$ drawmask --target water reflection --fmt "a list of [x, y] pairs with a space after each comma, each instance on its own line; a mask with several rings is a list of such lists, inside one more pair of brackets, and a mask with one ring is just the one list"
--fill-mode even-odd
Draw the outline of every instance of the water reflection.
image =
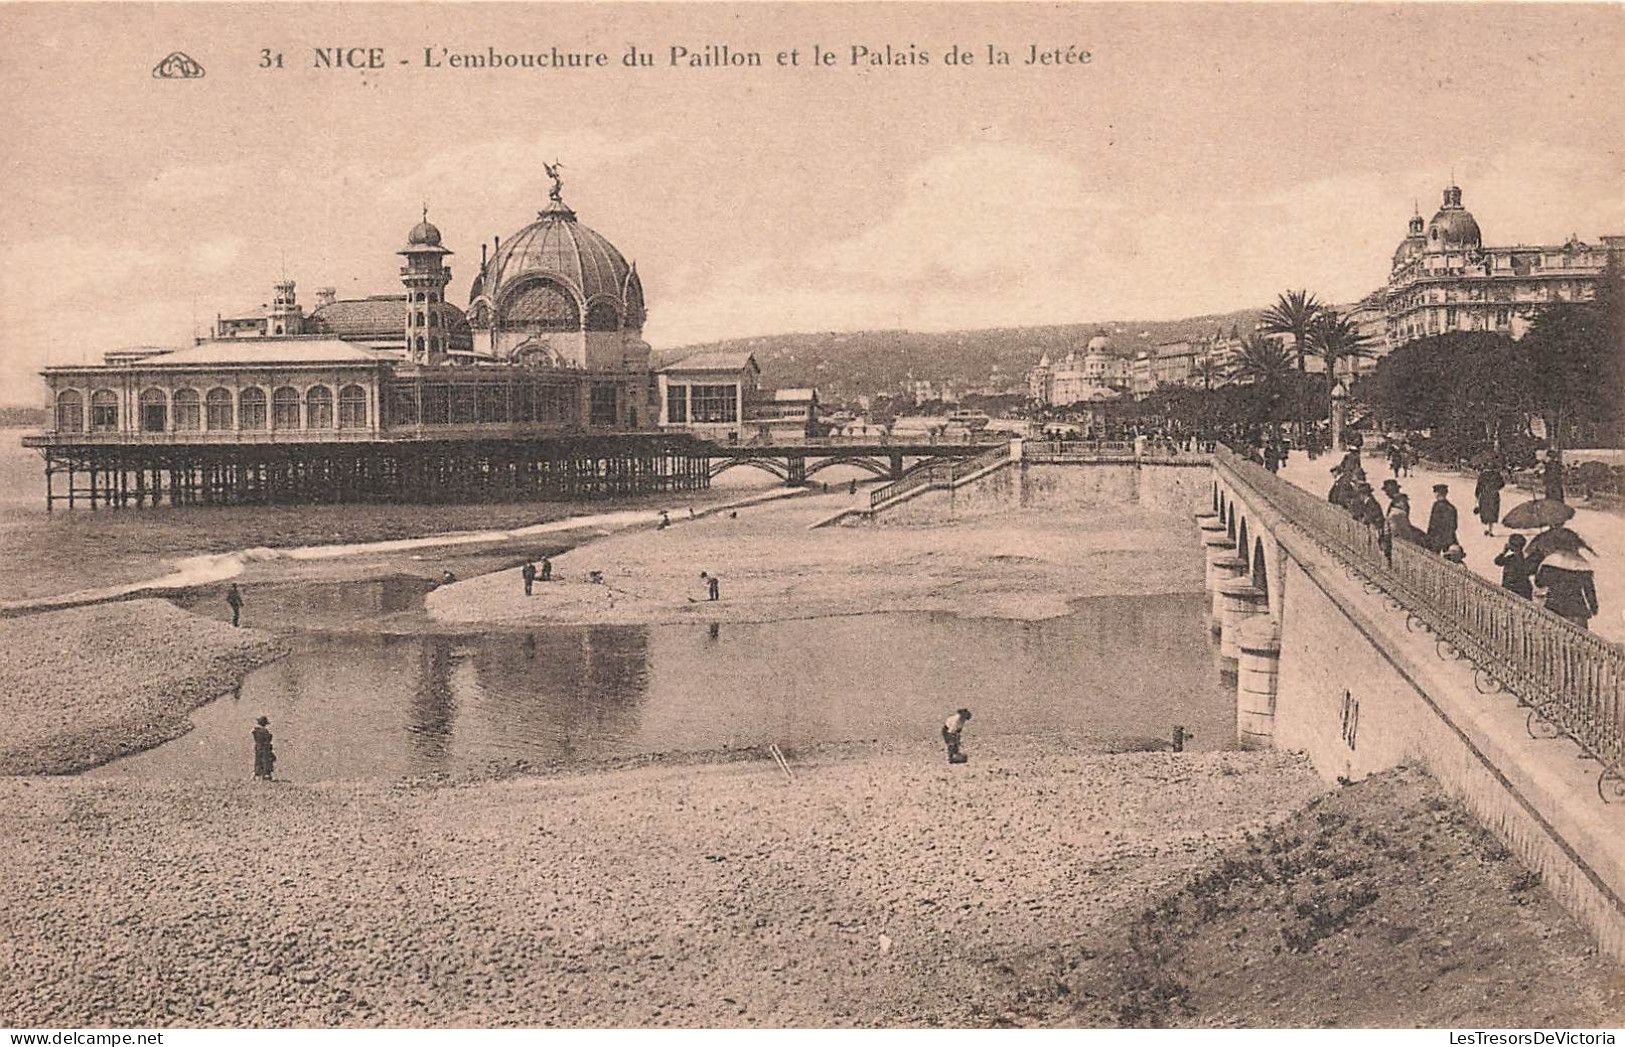
[[94, 772], [165, 777], [244, 777], [251, 765], [248, 732], [255, 715], [270, 715], [277, 740], [279, 776], [299, 780], [412, 775], [482, 769], [495, 762], [563, 763], [639, 753], [778, 743], [787, 747], [826, 740], [931, 738], [945, 711], [965, 704], [977, 711], [972, 736], [1037, 731], [1101, 741], [1167, 738], [1174, 723], [1184, 724], [1206, 748], [1233, 737], [1233, 698], [1213, 674], [1203, 595], [1181, 595], [1081, 600], [1069, 616], [1038, 622], [963, 619], [942, 614], [888, 614], [757, 624], [638, 627], [553, 627], [469, 637], [294, 634], [295, 654], [248, 677], [240, 691], [194, 713], [195, 730], [182, 739]]

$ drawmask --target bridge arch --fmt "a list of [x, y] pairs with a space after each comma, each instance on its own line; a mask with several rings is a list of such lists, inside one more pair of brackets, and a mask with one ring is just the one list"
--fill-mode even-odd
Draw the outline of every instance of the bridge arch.
[[726, 458], [714, 461], [709, 470], [709, 475], [713, 480], [727, 470], [738, 467], [753, 467], [769, 473], [781, 480], [789, 480], [789, 465], [770, 458], [756, 458]]
[[861, 456], [835, 456], [822, 459], [807, 468], [805, 476], [810, 477], [827, 468], [844, 465], [851, 466], [864, 470], [877, 477], [885, 478], [890, 476], [889, 463], [879, 462], [872, 458]]
[[1269, 583], [1263, 539], [1260, 537], [1255, 539], [1254, 551], [1251, 560], [1251, 579], [1253, 586], [1265, 594], [1268, 607]]
[[1250, 546], [1248, 540], [1247, 520], [1243, 517], [1239, 524], [1239, 536], [1237, 546], [1237, 554], [1243, 562], [1242, 566], [1244, 572], [1249, 572], [1251, 568]]

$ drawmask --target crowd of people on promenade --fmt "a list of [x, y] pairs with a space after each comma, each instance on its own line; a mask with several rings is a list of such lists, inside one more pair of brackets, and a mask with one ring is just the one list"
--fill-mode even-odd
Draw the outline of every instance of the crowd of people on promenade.
[[[1538, 600], [1549, 611], [1585, 628], [1599, 611], [1593, 572], [1584, 555], [1592, 551], [1587, 541], [1565, 524], [1572, 513], [1560, 503], [1542, 505], [1542, 498], [1508, 513], [1506, 526], [1539, 531], [1532, 539], [1513, 532], [1493, 563], [1502, 570], [1502, 587], [1526, 600]], [[1360, 451], [1351, 448], [1335, 466], [1327, 500], [1377, 532], [1379, 541], [1391, 563], [1395, 542], [1409, 543], [1460, 565], [1466, 558], [1458, 536], [1459, 515], [1445, 483], [1432, 484], [1434, 498], [1425, 530], [1412, 523], [1410, 500], [1398, 480], [1409, 476], [1411, 462], [1400, 445], [1390, 447], [1387, 461], [1394, 474], [1380, 484], [1387, 506], [1381, 505], [1366, 475]], [[1489, 461], [1476, 476], [1474, 514], [1483, 525], [1485, 536], [1494, 536], [1496, 523], [1502, 522], [1501, 493], [1508, 480], [1501, 462]]]

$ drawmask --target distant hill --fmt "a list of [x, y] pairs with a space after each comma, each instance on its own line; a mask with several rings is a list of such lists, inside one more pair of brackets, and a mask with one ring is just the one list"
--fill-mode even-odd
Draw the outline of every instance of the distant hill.
[[827, 399], [845, 399], [859, 395], [897, 392], [906, 380], [950, 382], [961, 391], [985, 385], [994, 370], [1021, 380], [1043, 353], [1055, 358], [1074, 348], [1082, 349], [1096, 333], [1105, 332], [1112, 352], [1131, 357], [1140, 348], [1166, 342], [1203, 338], [1236, 325], [1243, 333], [1251, 330], [1263, 310], [1255, 309], [1169, 321], [1128, 321], [925, 333], [905, 330], [784, 334], [731, 339], [664, 350], [655, 355], [661, 365], [704, 351], [744, 351], [753, 353], [762, 370], [763, 385], [775, 388], [817, 386]]

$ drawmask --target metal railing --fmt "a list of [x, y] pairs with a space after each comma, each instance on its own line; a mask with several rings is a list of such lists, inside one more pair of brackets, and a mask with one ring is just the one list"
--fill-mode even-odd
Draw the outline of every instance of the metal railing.
[[1424, 628], [1435, 635], [1440, 654], [1468, 658], [1475, 666], [1475, 684], [1482, 694], [1505, 690], [1531, 711], [1527, 722], [1532, 735], [1539, 729], [1568, 736], [1603, 767], [1597, 790], [1608, 801], [1604, 786], [1610, 784], [1616, 797], [1625, 796], [1625, 650], [1503, 588], [1491, 580], [1409, 542], [1395, 541], [1389, 550], [1379, 530], [1225, 449], [1215, 452], [1215, 463], [1231, 482], [1258, 499], [1335, 554], [1374, 591], [1380, 590], [1407, 613], [1407, 628]]
[[1023, 459], [1031, 463], [1048, 464], [1080, 462], [1207, 462], [1211, 452], [1204, 449], [1191, 450], [1165, 441], [1149, 440], [1137, 454], [1134, 441], [1110, 440], [1052, 440], [1048, 441], [1028, 441], [1023, 443]]
[[1004, 442], [972, 457], [946, 462], [932, 462], [893, 482], [874, 489], [870, 495], [870, 507], [871, 511], [886, 503], [920, 488], [950, 488], [971, 475], [1010, 460], [1010, 445]]

